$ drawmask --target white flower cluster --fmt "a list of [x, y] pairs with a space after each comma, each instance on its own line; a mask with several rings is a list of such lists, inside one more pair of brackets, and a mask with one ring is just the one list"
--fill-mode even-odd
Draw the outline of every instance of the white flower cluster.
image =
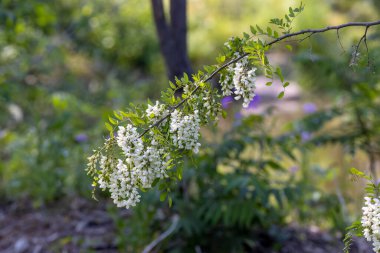
[[102, 157], [100, 163], [100, 167], [103, 169], [110, 170], [109, 173], [104, 173], [99, 175], [98, 183], [100, 188], [104, 190], [108, 188], [111, 194], [111, 198], [113, 199], [115, 204], [119, 207], [124, 207], [128, 208], [137, 204], [140, 200], [140, 195], [136, 186], [137, 184], [137, 176], [136, 171], [129, 169], [126, 164], [124, 164], [122, 160], [118, 159], [117, 164], [108, 164], [107, 162], [108, 158], [103, 156]]
[[202, 107], [203, 107], [205, 111], [204, 115], [205, 117], [204, 118], [206, 122], [209, 122], [209, 120], [218, 120], [218, 118], [217, 117], [221, 110], [220, 106], [218, 106], [218, 104], [215, 98], [212, 94], [212, 91], [206, 91], [202, 100], [203, 100], [203, 104]]
[[[118, 127], [117, 136], [115, 139], [108, 139], [105, 144], [106, 156], [104, 156], [99, 153], [100, 157], [95, 155], [89, 159], [89, 172], [93, 175], [96, 180], [94, 187], [97, 183], [101, 189], [109, 191], [114, 202], [119, 207], [124, 207], [128, 208], [137, 204], [140, 200], [139, 188], [150, 188], [155, 180], [167, 177], [167, 169], [171, 161], [168, 148], [161, 146], [156, 132], [151, 131], [147, 134], [150, 136], [148, 141], [140, 137], [140, 134], [132, 124]], [[170, 127], [169, 129], [173, 143], [177, 148], [182, 149], [191, 150], [197, 153], [200, 146], [198, 142], [200, 123], [199, 113], [197, 109], [193, 114], [185, 115], [180, 111], [176, 109], [170, 114]], [[149, 105], [145, 112], [147, 117], [153, 124], [169, 113], [167, 109], [157, 101], [154, 105]], [[112, 155], [112, 142], [122, 150], [122, 158], [118, 159]], [[94, 175], [97, 157], [99, 157], [99, 163], [101, 170]]]
[[146, 110], [146, 114], [147, 116], [153, 124], [157, 122], [160, 119], [166, 114], [168, 113], [168, 110], [165, 109], [165, 105], [164, 104], [160, 104], [159, 101], [156, 101], [155, 105], [148, 105], [148, 107]]
[[188, 83], [184, 85], [183, 88], [183, 94], [186, 95], [190, 95], [191, 93], [195, 87], [193, 87], [193, 83]]
[[194, 114], [186, 115], [184, 116], [182, 112], [176, 109], [171, 113], [170, 130], [172, 140], [175, 146], [180, 149], [192, 150], [194, 153], [198, 153], [200, 145], [201, 145], [198, 141], [199, 136], [200, 120], [198, 113], [198, 109], [194, 111]]
[[373, 246], [373, 250], [377, 253], [379, 253], [380, 251], [380, 200], [377, 198], [365, 197], [365, 203], [363, 209], [362, 207], [363, 214], [361, 219], [361, 223], [364, 229], [363, 230], [364, 237], [365, 237], [367, 241], [372, 241]]
[[125, 158], [113, 161], [108, 157], [101, 157], [100, 166], [105, 173], [99, 175], [98, 183], [102, 189], [108, 189], [115, 204], [119, 207], [127, 207], [134, 206], [140, 201], [140, 195], [138, 191], [138, 187], [147, 188], [151, 188], [153, 181], [157, 178], [163, 178], [167, 176], [166, 172], [167, 164], [170, 158], [165, 149], [160, 147], [157, 141], [153, 138], [149, 146], [145, 147], [143, 141], [139, 136], [138, 130], [129, 123], [126, 127], [120, 126], [117, 133], [117, 144], [122, 150]]
[[196, 108], [198, 108], [197, 115], [199, 116], [200, 124], [207, 124], [208, 122], [217, 121], [218, 119], [218, 115], [222, 112], [221, 105], [217, 100], [215, 97], [217, 97], [217, 93], [213, 90], [209, 89], [211, 90], [205, 90], [201, 96], [196, 95], [192, 95], [191, 99], [187, 100]]
[[[227, 75], [222, 75], [220, 81], [222, 88], [223, 96], [228, 96], [234, 93], [235, 97], [234, 96], [235, 100], [240, 100], [238, 99], [243, 98], [243, 107], [247, 107], [255, 95], [256, 81], [256, 72], [255, 74], [256, 68], [249, 67], [249, 62], [246, 57], [231, 65], [227, 69]], [[235, 53], [235, 57], [239, 57], [239, 53]]]

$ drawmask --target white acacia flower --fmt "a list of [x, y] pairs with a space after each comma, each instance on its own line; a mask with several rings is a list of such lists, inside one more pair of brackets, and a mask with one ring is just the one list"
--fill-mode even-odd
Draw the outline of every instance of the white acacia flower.
[[200, 121], [198, 113], [198, 110], [194, 110], [194, 114], [185, 115], [180, 111], [176, 109], [172, 113], [170, 119], [170, 130], [171, 136], [173, 143], [177, 148], [182, 149], [191, 150], [195, 153], [198, 153], [200, 145], [201, 145], [198, 141], [199, 135]]
[[364, 207], [362, 208], [363, 214], [362, 213], [361, 223], [364, 229], [363, 230], [363, 234], [367, 241], [372, 242], [374, 252], [380, 252], [380, 218], [379, 220], [380, 214], [380, 201], [378, 198], [374, 197], [368, 197], [368, 196], [364, 198], [365, 200]]
[[160, 104], [159, 101], [156, 101], [155, 105], [148, 105], [148, 107], [146, 110], [146, 114], [152, 123], [155, 123], [160, 119], [166, 114], [168, 113], [168, 110], [165, 109], [165, 105], [164, 104]]
[[[243, 107], [248, 107], [249, 103], [251, 102], [255, 95], [256, 83], [256, 68], [249, 67], [249, 63], [247, 58], [242, 58], [237, 62], [231, 65], [227, 69], [227, 74], [221, 76], [220, 82], [223, 96], [228, 96], [234, 94], [235, 101], [243, 98]], [[239, 57], [239, 53], [235, 53], [235, 57]]]
[[100, 167], [102, 170], [98, 177], [98, 183], [101, 189], [108, 189], [115, 204], [119, 207], [124, 207], [128, 208], [137, 204], [140, 200], [139, 188], [150, 188], [156, 178], [163, 178], [167, 177], [166, 171], [170, 158], [166, 149], [160, 146], [158, 141], [154, 138], [154, 133], [151, 132], [152, 138], [151, 142], [147, 145], [139, 136], [137, 129], [130, 124], [125, 127], [119, 126], [116, 139], [117, 144], [123, 152], [123, 159], [114, 159], [107, 156], [102, 156], [100, 160]]

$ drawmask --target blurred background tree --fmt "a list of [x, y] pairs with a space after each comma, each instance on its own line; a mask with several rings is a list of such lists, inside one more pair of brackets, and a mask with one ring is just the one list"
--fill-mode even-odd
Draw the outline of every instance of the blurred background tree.
[[163, 0], [151, 0], [153, 16], [156, 29], [161, 50], [163, 56], [167, 67], [168, 77], [170, 81], [175, 82], [175, 77], [180, 78], [186, 72], [190, 77], [192, 72], [190, 63], [188, 58], [187, 37], [187, 0], [171, 0], [170, 3], [169, 13], [170, 13], [169, 17], [166, 17], [165, 13]]
[[[145, 194], [143, 203], [132, 211], [133, 215], [126, 221], [111, 206], [108, 211], [117, 225], [117, 238], [112, 243], [122, 252], [135, 252], [142, 249], [170, 226], [170, 218], [178, 214], [180, 219], [175, 231], [156, 248], [159, 252], [193, 252], [196, 248], [207, 252], [276, 251], [292, 238], [289, 224], [308, 227], [315, 225], [333, 232], [339, 237], [347, 224], [356, 218], [359, 213], [363, 192], [359, 186], [354, 192], [347, 170], [353, 166], [363, 169], [375, 167], [379, 156], [379, 84], [377, 69], [379, 65], [379, 28], [372, 28], [369, 36], [370, 64], [367, 68], [367, 56], [364, 47], [357, 67], [349, 66], [354, 46], [363, 33], [361, 28], [340, 31], [340, 43], [335, 33], [314, 36], [300, 43], [294, 43], [292, 52], [278, 48], [269, 55], [270, 59], [283, 68], [288, 79], [293, 81], [284, 99], [278, 102], [276, 86], [267, 87], [258, 84], [257, 96], [248, 110], [240, 110], [240, 106], [226, 99], [224, 104], [229, 116], [218, 126], [202, 130], [204, 135], [204, 151], [185, 162], [183, 182], [172, 189], [173, 206], [170, 210], [165, 202], [159, 202], [159, 193]], [[102, 124], [114, 109], [122, 108], [131, 102], [142, 102], [147, 98], [156, 99], [169, 78], [213, 62], [214, 58], [222, 49], [223, 43], [231, 36], [239, 36], [253, 24], [266, 25], [270, 18], [281, 16], [294, 1], [267, 1], [264, 7], [261, 1], [194, 0], [188, 1], [188, 59], [186, 55], [186, 28], [185, 1], [88, 0], [21, 1], [3, 0], [0, 5], [0, 203], [14, 203], [20, 206], [30, 204], [41, 209], [64, 198], [90, 197], [91, 190], [90, 181], [84, 171], [87, 155], [107, 133]], [[380, 6], [377, 1], [305, 1], [306, 10], [295, 24], [294, 30], [320, 27], [352, 21], [365, 21], [379, 19]], [[177, 29], [182, 31], [179, 39], [167, 34]], [[158, 27], [163, 20], [166, 27], [162, 33]]]

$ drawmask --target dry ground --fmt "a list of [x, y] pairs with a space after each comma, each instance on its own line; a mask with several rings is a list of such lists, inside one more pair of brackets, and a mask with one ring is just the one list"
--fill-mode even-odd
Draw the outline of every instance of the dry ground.
[[[92, 200], [80, 199], [62, 201], [52, 206], [46, 206], [42, 209], [20, 208], [19, 204], [14, 203], [0, 206], [0, 253], [33, 253], [66, 252], [70, 253], [83, 252], [105, 252], [109, 253], [118, 252], [115, 241], [116, 235], [115, 225], [104, 201], [98, 202]], [[285, 253], [336, 253], [341, 252], [342, 246], [340, 240], [329, 234], [314, 228], [307, 229], [293, 228], [287, 228], [283, 231], [290, 234], [289, 239], [285, 244], [278, 252]], [[366, 242], [361, 239], [356, 239], [352, 251], [354, 253], [367, 253], [372, 252]], [[120, 208], [117, 215], [126, 219], [130, 216], [130, 212]], [[276, 252], [266, 248], [257, 248], [254, 252]]]

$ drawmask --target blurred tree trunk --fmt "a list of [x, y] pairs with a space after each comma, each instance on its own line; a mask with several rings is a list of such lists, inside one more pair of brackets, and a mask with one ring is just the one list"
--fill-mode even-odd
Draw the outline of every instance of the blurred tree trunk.
[[170, 0], [169, 18], [166, 18], [163, 4], [163, 0], [151, 0], [154, 19], [159, 41], [160, 48], [166, 64], [168, 77], [170, 81], [174, 81], [175, 76], [180, 77], [185, 73], [190, 74], [193, 72], [188, 58], [187, 49], [187, 29], [186, 0]]

